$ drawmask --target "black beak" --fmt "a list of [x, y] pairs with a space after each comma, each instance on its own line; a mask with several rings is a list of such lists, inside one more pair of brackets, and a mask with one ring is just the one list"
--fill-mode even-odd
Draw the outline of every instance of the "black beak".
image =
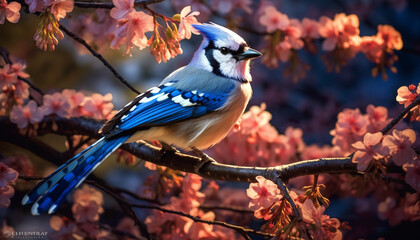
[[241, 53], [234, 55], [234, 57], [237, 61], [238, 62], [244, 60], [256, 58], [262, 56], [262, 55], [259, 51], [249, 48], [242, 53]]

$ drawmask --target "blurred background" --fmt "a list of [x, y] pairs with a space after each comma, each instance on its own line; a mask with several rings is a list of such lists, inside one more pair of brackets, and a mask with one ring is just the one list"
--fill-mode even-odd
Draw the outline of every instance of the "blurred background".
[[[272, 2], [278, 10], [292, 18], [302, 19], [306, 17], [317, 20], [322, 16], [333, 18], [336, 13], [356, 14], [360, 20], [360, 36], [376, 34], [378, 24], [389, 24], [401, 33], [404, 45], [402, 50], [396, 52], [399, 58], [395, 65], [398, 70], [397, 75], [388, 71], [388, 80], [383, 80], [380, 76], [373, 78], [371, 72], [374, 65], [360, 53], [338, 72], [328, 72], [321, 58], [324, 53], [321, 49], [316, 55], [303, 50], [299, 51], [299, 58], [311, 67], [305, 77], [297, 82], [284, 76], [284, 71], [288, 64], [280, 63], [278, 68], [270, 69], [263, 65], [260, 59], [255, 60], [252, 65], [253, 84], [254, 94], [249, 106], [266, 103], [267, 109], [273, 116], [272, 123], [281, 134], [289, 126], [301, 128], [304, 133], [303, 138], [307, 144], [330, 144], [332, 137], [328, 132], [334, 128], [338, 113], [346, 108], [359, 108], [364, 113], [368, 104], [388, 107], [391, 118], [403, 108], [395, 100], [399, 86], [419, 83], [420, 67], [420, 1], [412, 0], [335, 0], [327, 1], [284, 0]], [[93, 93], [112, 93], [115, 109], [121, 108], [136, 95], [117, 80], [107, 68], [93, 56], [79, 51], [83, 47], [65, 35], [54, 52], [40, 50], [35, 45], [33, 38], [38, 21], [38, 15], [22, 13], [20, 21], [16, 24], [6, 23], [0, 26], [0, 46], [6, 48], [13, 57], [26, 61], [28, 73], [32, 82], [46, 93], [58, 91], [68, 88]], [[193, 35], [192, 39], [180, 42], [184, 53], [165, 63], [157, 64], [147, 48], [142, 51], [136, 50], [131, 51], [132, 56], [126, 55], [121, 51], [107, 49], [100, 52], [121, 74], [135, 88], [142, 91], [154, 86], [174, 70], [188, 63], [201, 41], [201, 36]], [[364, 228], [352, 232], [346, 239], [376, 239], [380, 236], [389, 236], [385, 239], [395, 239], [399, 236], [416, 239], [418, 223], [406, 223], [398, 227], [390, 227], [386, 221], [379, 220], [375, 213], [362, 208], [364, 199], [343, 199], [331, 205], [327, 213], [342, 220], [363, 222]], [[124, 182], [127, 189], [139, 189], [139, 172], [146, 171], [137, 166], [134, 170], [114, 161], [107, 161], [94, 174], [103, 175], [111, 182]], [[48, 216], [43, 216], [36, 221], [27, 215], [28, 208], [13, 208], [13, 213], [6, 210], [0, 210], [1, 217], [10, 219], [16, 230], [48, 229]], [[180, 9], [174, 9], [179, 3], [164, 1], [150, 6], [154, 10], [167, 16], [178, 13]], [[244, 30], [236, 30], [254, 48], [259, 49], [263, 47], [263, 36]], [[15, 151], [23, 152], [34, 159], [35, 168], [49, 164], [29, 153], [0, 142], [0, 152], [5, 155]], [[263, 31], [256, 18], [239, 13], [240, 25]], [[210, 14], [210, 18], [199, 19], [199, 21], [210, 21], [223, 25], [230, 25], [224, 16]], [[64, 150], [64, 138], [53, 136], [44, 137], [58, 149]], [[61, 21], [66, 27], [79, 14], [90, 10], [75, 8], [69, 18]], [[359, 208], [358, 214], [366, 214], [363, 219], [352, 219], [352, 212]], [[258, 7], [261, 1], [252, 1], [252, 6]], [[14, 201], [15, 207], [20, 201]], [[185, 1], [185, 5], [192, 1]], [[20, 195], [13, 199], [20, 199]]]

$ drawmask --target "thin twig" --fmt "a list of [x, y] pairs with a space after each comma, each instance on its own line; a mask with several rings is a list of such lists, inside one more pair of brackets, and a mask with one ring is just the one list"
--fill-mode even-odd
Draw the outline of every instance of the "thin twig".
[[[10, 58], [10, 54], [5, 48], [1, 47], [0, 48], [0, 54], [4, 60], [6, 64], [13, 64], [13, 63]], [[31, 83], [28, 79], [18, 76], [18, 79], [25, 82], [26, 83], [34, 90], [41, 94], [42, 95], [44, 95], [44, 93], [37, 87]]]
[[62, 25], [60, 25], [60, 29], [65, 32], [68, 36], [72, 38], [76, 41], [83, 45], [89, 52], [103, 63], [114, 75], [117, 79], [131, 90], [137, 94], [140, 94], [141, 92], [137, 90], [126, 81], [118, 72], [102, 55], [97, 52], [83, 39], [74, 33], [72, 32]]
[[392, 120], [385, 128], [381, 130], [382, 134], [384, 135], [388, 133], [401, 119], [405, 117], [407, 113], [409, 113], [412, 109], [418, 105], [420, 105], [420, 94], [412, 103], [405, 108], [394, 118]]
[[131, 204], [131, 207], [136, 208], [140, 208], [153, 209], [161, 211], [166, 213], [170, 213], [175, 214], [189, 218], [194, 221], [208, 224], [213, 225], [217, 225], [232, 229], [240, 233], [246, 239], [250, 239], [248, 235], [246, 234], [253, 234], [262, 236], [267, 237], [274, 237], [275, 235], [251, 229], [249, 229], [239, 226], [220, 221], [212, 221], [204, 220], [200, 218], [192, 216], [188, 214], [178, 211], [166, 209], [158, 206], [150, 205], [135, 204]]

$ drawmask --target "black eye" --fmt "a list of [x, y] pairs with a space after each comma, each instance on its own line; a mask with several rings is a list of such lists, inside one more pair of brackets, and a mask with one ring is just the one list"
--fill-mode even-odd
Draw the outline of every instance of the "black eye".
[[225, 48], [227, 47], [222, 47], [220, 50], [220, 52], [224, 55], [228, 54], [229, 53], [229, 49]]

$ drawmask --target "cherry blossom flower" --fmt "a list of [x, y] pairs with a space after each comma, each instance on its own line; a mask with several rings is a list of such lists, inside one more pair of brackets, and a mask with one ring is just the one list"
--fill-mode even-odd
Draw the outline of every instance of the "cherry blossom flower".
[[401, 167], [404, 163], [411, 162], [416, 155], [415, 151], [411, 147], [416, 140], [416, 136], [415, 132], [411, 129], [407, 129], [400, 131], [395, 129], [392, 131], [392, 135], [386, 135], [383, 141], [383, 145], [390, 149], [390, 153], [393, 157], [392, 159], [395, 164]]
[[6, 186], [10, 183], [11, 183], [15, 182], [18, 177], [18, 172], [11, 168], [10, 168], [2, 162], [0, 162], [0, 188], [2, 188]]
[[133, 11], [126, 14], [126, 18], [124, 21], [120, 21], [114, 31], [114, 38], [111, 43], [111, 47], [114, 48], [119, 49], [119, 45], [124, 44], [126, 45], [126, 54], [128, 54], [131, 48], [134, 46], [138, 47], [140, 50], [148, 46], [148, 40], [144, 33], [154, 30], [154, 24], [153, 17], [141, 11]]
[[340, 30], [336, 22], [329, 18], [324, 16], [323, 15], [320, 19], [319, 24], [319, 35], [326, 39], [322, 42], [322, 49], [326, 51], [332, 51], [337, 46], [339, 38], [339, 32]]
[[208, 21], [209, 17], [211, 16], [212, 12], [208, 5], [200, 0], [184, 0], [182, 1], [171, 1], [177, 12], [181, 12], [184, 7], [187, 6], [191, 6], [191, 9], [193, 12], [196, 11], [200, 12], [200, 15], [197, 17], [200, 22], [203, 22]]
[[257, 210], [261, 208], [266, 208], [271, 206], [275, 202], [281, 199], [280, 191], [275, 183], [270, 180], [268, 180], [261, 176], [257, 176], [256, 179], [259, 182], [255, 183], [251, 183], [249, 187], [246, 191], [248, 196], [251, 200], [248, 206], [253, 210]]
[[372, 159], [377, 159], [381, 158], [385, 156], [389, 153], [389, 149], [385, 147], [381, 144], [383, 137], [382, 132], [378, 132], [373, 134], [369, 133], [366, 133], [363, 139], [363, 142], [359, 141], [351, 145], [357, 150], [353, 157], [353, 162], [357, 163], [357, 169], [360, 171], [365, 171], [369, 164]]
[[25, 2], [29, 7], [29, 12], [33, 13], [38, 12], [42, 12], [45, 8], [46, 7], [43, 0], [25, 0]]
[[125, 18], [127, 14], [131, 13], [131, 12], [135, 11], [134, 6], [134, 0], [114, 0], [112, 1], [115, 7], [111, 9], [110, 13], [111, 17], [117, 20], [121, 20]]
[[94, 93], [89, 97], [85, 98], [85, 100], [84, 105], [83, 103], [84, 108], [88, 114], [88, 116], [90, 116], [97, 119], [103, 119], [107, 117], [111, 112], [114, 106], [113, 107], [112, 98], [112, 94], [109, 93], [105, 95]]
[[333, 145], [339, 146], [344, 153], [349, 153], [353, 151], [351, 144], [362, 139], [362, 137], [367, 131], [367, 127], [369, 123], [368, 117], [362, 114], [359, 109], [345, 109], [338, 114], [338, 118], [335, 129], [329, 133], [334, 137], [332, 141]]
[[342, 234], [340, 230], [339, 231], [340, 224], [339, 220], [335, 218], [331, 218], [325, 214], [324, 216], [325, 207], [323, 206], [316, 208], [313, 203], [309, 198], [302, 205], [302, 217], [303, 221], [313, 226], [308, 228], [309, 232], [312, 234], [314, 239], [331, 239], [329, 240], [338, 239], [342, 239]]
[[73, 11], [74, 5], [74, 1], [72, 0], [43, 0], [45, 5], [50, 7], [50, 10], [51, 12], [54, 16], [57, 21], [59, 21], [66, 16], [67, 13]]
[[136, 237], [141, 238], [141, 235], [139, 229], [133, 219], [128, 217], [124, 217], [118, 224], [116, 228], [116, 230], [118, 230], [126, 232], [131, 234]]
[[190, 39], [191, 37], [191, 33], [198, 34], [199, 34], [199, 30], [198, 32], [192, 25], [195, 24], [199, 24], [195, 16], [198, 16], [200, 13], [196, 11], [192, 12], [191, 11], [191, 7], [189, 6], [185, 6], [187, 7], [183, 8], [179, 16], [180, 20], [178, 31], [178, 40], [186, 39]]
[[52, 216], [50, 220], [50, 225], [54, 232], [50, 233], [49, 236], [51, 239], [66, 240], [74, 240], [78, 239], [76, 236], [75, 231], [77, 227], [76, 226], [71, 220], [65, 217]]
[[67, 98], [70, 105], [70, 107], [69, 112], [71, 117], [79, 117], [85, 115], [86, 115], [86, 113], [83, 107], [83, 103], [85, 100], [85, 95], [81, 92], [77, 92], [74, 90], [69, 89], [65, 89], [62, 91], [62, 95]]
[[12, 87], [17, 81], [17, 76], [15, 72], [13, 71], [12, 67], [13, 66], [9, 64], [5, 64], [1, 69], [0, 67], [0, 89], [1, 87], [2, 91], [5, 91]]
[[279, 30], [285, 30], [288, 25], [289, 27], [289, 19], [287, 15], [280, 12], [273, 6], [269, 6], [265, 7], [264, 12], [260, 18], [259, 19], [260, 24], [261, 24], [266, 27], [267, 31], [271, 33], [272, 32]]
[[41, 112], [39, 108], [38, 109], [36, 102], [32, 100], [30, 100], [27, 105], [23, 106], [19, 106], [15, 105], [12, 110], [10, 114], [10, 119], [13, 123], [17, 124], [18, 128], [23, 128], [27, 127], [29, 123], [34, 124], [39, 122], [43, 119], [44, 115], [42, 110]]
[[64, 95], [60, 93], [56, 92], [51, 95], [47, 94], [43, 96], [43, 105], [41, 108], [45, 115], [49, 115], [54, 114], [61, 117], [69, 117], [70, 107], [69, 99]]
[[377, 30], [378, 28], [378, 37], [382, 39], [386, 47], [389, 49], [401, 50], [403, 46], [402, 37], [401, 39], [401, 34], [397, 31], [391, 26], [387, 25], [378, 25]]
[[391, 120], [388, 116], [388, 112], [387, 108], [380, 106], [376, 107], [371, 104], [367, 106], [366, 111], [368, 117], [369, 123], [367, 130], [369, 132], [378, 132], [384, 128]]
[[417, 87], [414, 85], [410, 85], [409, 87], [405, 86], [400, 87], [397, 91], [398, 95], [396, 97], [396, 102], [397, 100], [400, 104], [404, 104], [404, 107], [406, 107], [412, 103], [418, 96], [420, 93], [420, 82], [419, 85]]
[[383, 54], [383, 40], [376, 35], [372, 36], [365, 36], [361, 37], [361, 45], [360, 49], [369, 60], [375, 63], [380, 63], [382, 54]]
[[306, 38], [317, 39], [320, 37], [319, 30], [319, 24], [317, 21], [307, 18], [303, 18], [302, 22], [301, 23], [301, 28], [302, 32], [301, 34], [302, 38]]
[[12, 23], [16, 23], [18, 22], [20, 17], [20, 13], [19, 12], [21, 8], [21, 4], [17, 2], [11, 2], [8, 4], [6, 0], [0, 0], [0, 24], [4, 24], [5, 19]]
[[103, 202], [103, 198], [102, 193], [91, 187], [84, 185], [81, 189], [77, 189], [74, 194], [74, 203], [72, 207], [72, 210], [75, 221], [79, 223], [92, 222], [99, 220], [99, 215], [104, 211], [102, 206]]
[[21, 175], [29, 176], [33, 176], [34, 174], [34, 167], [32, 163], [29, 159], [29, 158], [22, 154], [16, 154], [18, 155], [9, 156], [0, 160], [0, 162], [5, 164], [10, 168], [14, 169], [15, 170]]
[[0, 189], [0, 208], [4, 208], [10, 206], [11, 200], [10, 202], [10, 198], [12, 198], [14, 194], [15, 193], [14, 188], [9, 185], [6, 186], [1, 188]]
[[418, 192], [420, 192], [420, 161], [419, 159], [415, 159], [417, 160], [414, 160], [410, 163], [404, 164], [403, 168], [406, 173], [405, 178], [406, 183], [408, 183], [414, 189]]

